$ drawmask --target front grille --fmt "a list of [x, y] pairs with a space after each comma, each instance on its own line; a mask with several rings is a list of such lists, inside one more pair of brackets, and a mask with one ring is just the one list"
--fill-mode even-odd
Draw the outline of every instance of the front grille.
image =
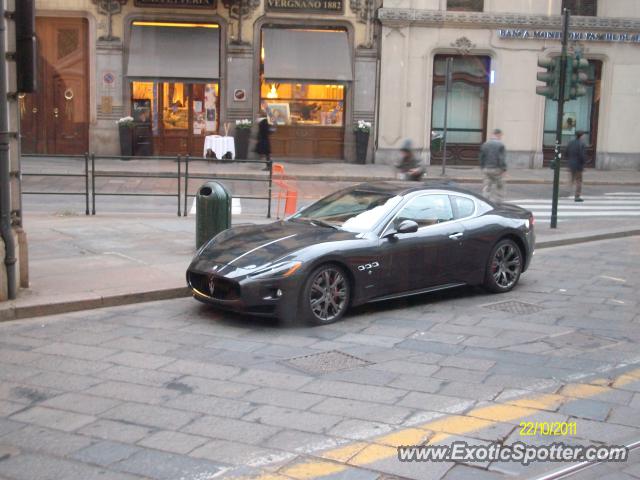
[[[214, 299], [227, 300], [232, 300], [240, 298], [240, 288], [238, 284], [225, 278], [211, 275], [191, 272], [189, 272], [189, 283], [191, 287], [202, 294]], [[213, 292], [210, 290], [213, 284]]]

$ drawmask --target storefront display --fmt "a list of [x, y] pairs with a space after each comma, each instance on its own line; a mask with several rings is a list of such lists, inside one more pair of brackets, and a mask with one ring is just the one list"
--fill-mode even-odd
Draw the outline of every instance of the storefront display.
[[132, 111], [134, 119], [137, 124], [146, 123], [152, 126], [154, 150], [159, 154], [167, 154], [201, 152], [205, 136], [218, 133], [219, 127], [217, 114], [218, 94], [218, 84], [193, 84], [177, 82], [134, 82], [132, 84]]
[[273, 156], [324, 158], [344, 158], [345, 116], [345, 104], [347, 87], [353, 79], [352, 60], [346, 30], [331, 28], [319, 29], [281, 28], [263, 28], [260, 73], [260, 106], [264, 108], [271, 124], [276, 127], [272, 139]]
[[[147, 135], [134, 135], [134, 141], [148, 142], [150, 146], [145, 150], [152, 154], [164, 155], [187, 154], [199, 156], [202, 151], [205, 136], [219, 133], [219, 48], [220, 36], [217, 24], [134, 21], [132, 25], [127, 72], [131, 87], [131, 110], [137, 126], [146, 125]], [[208, 46], [209, 59], [183, 54], [195, 44]], [[137, 128], [142, 133], [145, 128]]]
[[292, 125], [343, 126], [344, 87], [340, 85], [293, 84], [289, 83], [283, 84], [263, 82], [261, 89], [261, 102], [268, 105], [268, 114], [270, 122], [275, 125]]

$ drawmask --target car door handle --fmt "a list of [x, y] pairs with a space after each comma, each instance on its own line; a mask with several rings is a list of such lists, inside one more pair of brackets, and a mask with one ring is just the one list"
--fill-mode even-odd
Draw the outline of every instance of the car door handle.
[[463, 232], [459, 232], [457, 233], [456, 233], [449, 235], [449, 238], [453, 240], [458, 240], [462, 238], [463, 234]]

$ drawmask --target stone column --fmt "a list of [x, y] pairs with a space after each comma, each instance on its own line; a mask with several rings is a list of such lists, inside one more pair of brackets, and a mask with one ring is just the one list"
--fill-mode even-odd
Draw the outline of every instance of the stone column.
[[[376, 97], [377, 83], [377, 51], [373, 48], [360, 48], [356, 48], [355, 68], [354, 91], [353, 122], [363, 120], [372, 123], [372, 129], [370, 134], [367, 158], [367, 163], [374, 163], [374, 157], [375, 135], [376, 128], [375, 121]], [[355, 139], [350, 142], [352, 147], [348, 153], [347, 158], [352, 158], [355, 162]], [[345, 123], [345, 128], [351, 133], [353, 125]], [[353, 132], [348, 138], [354, 139]]]
[[[227, 67], [226, 90], [225, 97], [221, 99], [226, 105], [226, 114], [222, 121], [231, 122], [231, 127], [229, 130], [229, 135], [234, 135], [236, 120], [248, 119], [255, 123], [255, 116], [253, 111], [254, 95], [259, 96], [259, 92], [253, 92], [253, 46], [248, 44], [229, 44], [227, 51]], [[253, 149], [251, 144], [254, 139], [250, 139], [249, 157], [252, 156]], [[221, 123], [221, 128], [224, 128]]]
[[130, 106], [125, 104], [124, 99], [128, 98], [126, 81], [123, 70], [123, 46], [121, 40], [108, 41], [99, 39], [96, 44], [96, 85], [97, 119], [95, 124], [90, 129], [90, 150], [96, 154], [115, 155], [120, 155], [118, 129], [116, 123], [118, 119], [128, 114]]

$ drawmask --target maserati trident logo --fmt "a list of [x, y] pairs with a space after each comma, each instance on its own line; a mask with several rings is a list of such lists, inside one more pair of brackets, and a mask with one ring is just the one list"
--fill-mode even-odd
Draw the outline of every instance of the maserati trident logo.
[[213, 277], [210, 277], [209, 282], [209, 290], [211, 295], [213, 295], [215, 290], [215, 282]]

